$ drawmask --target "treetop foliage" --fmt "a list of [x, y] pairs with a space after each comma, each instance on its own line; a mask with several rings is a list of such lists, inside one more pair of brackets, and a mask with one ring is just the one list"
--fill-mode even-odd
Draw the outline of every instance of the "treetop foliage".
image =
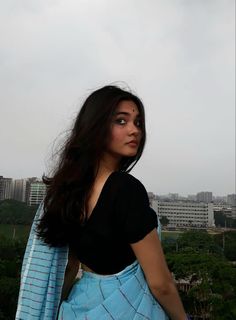
[[27, 225], [31, 224], [37, 208], [37, 206], [28, 206], [26, 203], [10, 199], [0, 201], [0, 224], [22, 224]]

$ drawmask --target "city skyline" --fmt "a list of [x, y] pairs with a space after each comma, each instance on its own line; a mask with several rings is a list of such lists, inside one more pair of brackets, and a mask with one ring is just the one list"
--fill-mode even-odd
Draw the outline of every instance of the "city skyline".
[[[153, 190], [148, 190], [146, 187], [147, 192], [149, 193], [153, 193], [154, 195], [165, 196], [172, 196], [176, 195], [180, 197], [197, 196], [197, 194], [204, 193], [204, 192], [208, 193], [208, 192], [212, 193], [212, 196], [216, 198], [219, 197], [227, 197], [228, 195], [232, 195], [236, 193], [234, 192], [233, 192], [225, 194], [215, 194], [210, 190], [199, 190], [194, 193], [189, 193], [185, 194], [177, 192], [158, 193], [153, 192]], [[22, 179], [26, 180], [29, 179], [36, 178], [42, 182], [41, 177], [35, 176], [36, 175], [29, 177], [24, 177], [14, 178], [5, 176], [1, 174], [0, 173], [0, 177], [13, 179], [13, 181], [18, 180], [22, 180]]]
[[1, 95], [0, 140], [1, 150], [0, 167], [2, 176], [16, 178], [36, 176], [41, 177], [44, 173], [48, 174], [53, 162], [49, 162], [54, 148], [64, 141], [83, 102], [91, 91], [104, 85], [114, 83], [126, 88], [128, 86], [142, 99], [146, 112], [147, 142], [142, 157], [131, 173], [143, 183], [147, 190], [157, 194], [177, 193], [186, 195], [208, 190], [218, 196], [235, 193], [235, 0], [222, 1], [177, 1], [151, 0], [147, 2], [140, 0], [134, 2], [107, 0], [100, 2], [90, 2], [71, 0], [65, 2], [51, 0], [47, 2], [40, 0], [36, 2], [11, 0], [0, 3], [1, 49], [0, 61], [1, 71], [0, 75]]

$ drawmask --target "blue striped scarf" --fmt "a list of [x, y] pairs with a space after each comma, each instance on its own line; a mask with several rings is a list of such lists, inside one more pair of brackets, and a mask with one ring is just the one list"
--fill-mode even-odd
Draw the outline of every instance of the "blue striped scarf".
[[61, 293], [64, 280], [64, 275], [68, 259], [68, 248], [66, 247], [61, 248], [49, 247], [40, 240], [36, 235], [35, 230], [36, 224], [43, 212], [43, 202], [41, 202], [36, 213], [32, 226], [23, 261], [21, 273], [21, 280], [16, 317], [17, 320], [37, 320], [48, 319], [52, 320], [56, 319], [61, 296]]

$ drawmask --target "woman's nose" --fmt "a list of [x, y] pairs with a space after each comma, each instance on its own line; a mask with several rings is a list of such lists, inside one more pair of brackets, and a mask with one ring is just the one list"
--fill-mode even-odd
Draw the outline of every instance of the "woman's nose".
[[140, 132], [140, 128], [136, 125], [133, 123], [131, 123], [129, 129], [129, 133], [132, 134], [138, 135]]

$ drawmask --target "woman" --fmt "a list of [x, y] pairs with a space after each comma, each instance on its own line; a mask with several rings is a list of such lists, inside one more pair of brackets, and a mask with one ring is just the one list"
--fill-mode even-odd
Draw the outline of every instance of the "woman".
[[[57, 168], [52, 178], [42, 177], [47, 186], [47, 192], [44, 202], [43, 213], [37, 226], [37, 237], [49, 248], [70, 248], [63, 283], [58, 319], [92, 319], [113, 319], [117, 320], [146, 319], [165, 319], [182, 320], [187, 318], [164, 257], [156, 229], [158, 225], [156, 214], [149, 206], [147, 193], [141, 182], [128, 173], [141, 157], [145, 143], [145, 117], [143, 105], [138, 97], [115, 86], [106, 86], [94, 92], [86, 99], [76, 119], [71, 135], [65, 145]], [[81, 263], [83, 271], [82, 278], [78, 281], [74, 281]], [[36, 298], [31, 300], [39, 302]], [[55, 273], [50, 270], [50, 275]]]

